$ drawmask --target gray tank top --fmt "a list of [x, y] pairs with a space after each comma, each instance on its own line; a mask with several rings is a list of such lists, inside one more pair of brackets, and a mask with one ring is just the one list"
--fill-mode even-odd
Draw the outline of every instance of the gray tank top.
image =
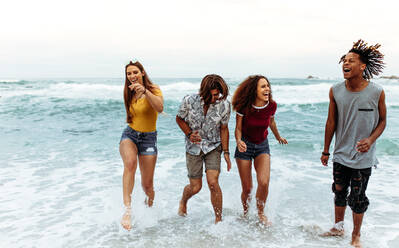
[[333, 157], [333, 162], [337, 162], [351, 168], [358, 169], [369, 168], [379, 163], [376, 157], [376, 143], [374, 142], [367, 153], [356, 152], [356, 143], [362, 139], [369, 137], [378, 124], [379, 118], [378, 104], [381, 92], [382, 92], [382, 87], [370, 81], [366, 88], [359, 92], [352, 92], [346, 89], [345, 82], [333, 85], [332, 89], [338, 112], [337, 119], [337, 123], [335, 135], [335, 145]]

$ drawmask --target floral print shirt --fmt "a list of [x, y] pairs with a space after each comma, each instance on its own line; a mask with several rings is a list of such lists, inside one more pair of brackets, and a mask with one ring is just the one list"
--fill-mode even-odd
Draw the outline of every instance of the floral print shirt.
[[204, 114], [204, 102], [198, 94], [194, 94], [192, 95], [188, 95], [184, 97], [177, 114], [177, 116], [184, 120], [189, 126], [193, 132], [198, 130], [202, 139], [200, 144], [194, 144], [185, 136], [186, 152], [187, 152], [193, 155], [199, 155], [202, 149], [204, 154], [206, 154], [218, 147], [221, 143], [220, 132], [220, 125], [227, 125], [229, 121], [231, 110], [231, 103], [227, 100], [218, 100], [209, 106], [206, 116]]

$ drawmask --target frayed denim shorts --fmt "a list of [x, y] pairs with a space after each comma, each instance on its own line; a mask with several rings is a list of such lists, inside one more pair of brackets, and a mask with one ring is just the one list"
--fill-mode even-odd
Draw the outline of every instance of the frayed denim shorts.
[[239, 152], [238, 148], [236, 147], [234, 158], [244, 160], [250, 160], [254, 159], [259, 155], [264, 153], [265, 154], [269, 154], [270, 156], [270, 150], [268, 141], [267, 137], [262, 143], [258, 144], [257, 144], [250, 142], [244, 138], [242, 138], [242, 141], [244, 141], [248, 149], [244, 152]]
[[137, 147], [139, 156], [140, 155], [156, 155], [158, 150], [157, 149], [157, 131], [151, 132], [139, 132], [133, 129], [129, 126], [127, 126], [123, 132], [120, 141], [121, 142], [125, 139], [130, 139]]

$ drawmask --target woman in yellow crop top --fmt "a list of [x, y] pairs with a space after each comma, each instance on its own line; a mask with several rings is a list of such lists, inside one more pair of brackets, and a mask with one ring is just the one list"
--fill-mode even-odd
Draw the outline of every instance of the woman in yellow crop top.
[[134, 184], [138, 160], [140, 168], [142, 187], [147, 197], [145, 203], [151, 208], [154, 198], [153, 180], [154, 172], [157, 156], [157, 149], [156, 142], [157, 138], [156, 123], [158, 113], [163, 112], [163, 98], [162, 93], [159, 87], [151, 82], [142, 65], [138, 61], [134, 62], [130, 61], [125, 68], [124, 102], [127, 116], [127, 121], [128, 125], [122, 134], [119, 150], [124, 164], [123, 181], [123, 199], [126, 210], [121, 221], [122, 226], [127, 230], [131, 230], [131, 196]]

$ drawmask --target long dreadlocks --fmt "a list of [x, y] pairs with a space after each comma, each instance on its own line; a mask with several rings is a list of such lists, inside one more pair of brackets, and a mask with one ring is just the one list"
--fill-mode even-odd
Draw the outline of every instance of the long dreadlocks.
[[[381, 45], [377, 43], [378, 44], [367, 46], [369, 45], [360, 38], [358, 41], [354, 43], [352, 47], [349, 51], [355, 53], [359, 55], [360, 59], [366, 66], [365, 70], [363, 72], [363, 78], [368, 80], [380, 74], [385, 66], [383, 61], [384, 55], [378, 50]], [[339, 63], [343, 62], [345, 55], [343, 55], [340, 60]]]

